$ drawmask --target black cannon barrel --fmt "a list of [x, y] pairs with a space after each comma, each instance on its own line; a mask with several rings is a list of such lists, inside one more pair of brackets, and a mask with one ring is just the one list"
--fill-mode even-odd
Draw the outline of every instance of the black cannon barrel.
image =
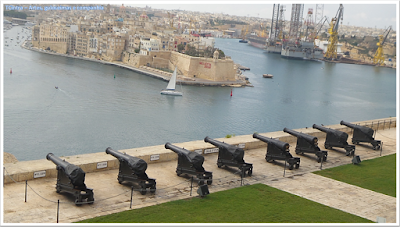
[[359, 130], [363, 133], [371, 137], [373, 136], [374, 130], [371, 128], [364, 126], [357, 125], [347, 122], [346, 122], [342, 120], [340, 123], [341, 125], [345, 125], [346, 126], [354, 129]]
[[110, 154], [117, 158], [120, 162], [122, 161], [126, 162], [135, 174], [139, 175], [144, 174], [147, 168], [147, 163], [143, 160], [139, 158], [124, 154], [118, 151], [113, 150], [113, 149], [109, 147], [106, 149], [106, 153], [109, 154]]
[[327, 133], [330, 132], [334, 132], [337, 130], [335, 130], [321, 126], [314, 124], [313, 123], [313, 128], [314, 128]]
[[299, 132], [289, 129], [286, 128], [286, 127], [282, 130], [285, 132], [290, 134], [294, 136], [303, 138], [310, 143], [315, 143], [313, 144], [317, 143], [318, 139], [319, 138], [303, 133]]
[[85, 172], [79, 167], [69, 163], [59, 158], [52, 153], [48, 153], [46, 156], [47, 160], [49, 160], [53, 162], [53, 163], [57, 165], [57, 168], [61, 168], [71, 181], [72, 184], [76, 186], [80, 186], [84, 185], [85, 177]]
[[254, 133], [253, 136], [253, 138], [256, 138], [262, 141], [267, 143], [271, 143], [278, 147], [279, 149], [283, 150], [287, 150], [289, 148], [289, 144], [282, 141], [266, 137], [258, 134], [259, 133]]
[[351, 128], [357, 128], [357, 125], [347, 122], [346, 122], [342, 120], [340, 123], [342, 125], [344, 125]]
[[218, 147], [223, 147], [225, 148], [231, 146], [230, 144], [225, 144], [227, 143], [222, 142], [212, 139], [207, 136], [208, 137], [205, 137], [204, 141], [212, 144]]
[[192, 152], [185, 149], [181, 148], [171, 144], [172, 143], [167, 142], [165, 145], [165, 148], [168, 149], [169, 149], [175, 152], [176, 153], [180, 154], [187, 155], [191, 153]]

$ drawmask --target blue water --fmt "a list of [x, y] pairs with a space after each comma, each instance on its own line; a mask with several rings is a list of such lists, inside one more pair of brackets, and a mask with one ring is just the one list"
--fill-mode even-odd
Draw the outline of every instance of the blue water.
[[[205, 136], [216, 138], [224, 137], [228, 134], [242, 135], [260, 132], [281, 131], [284, 127], [293, 128], [310, 127], [314, 124], [338, 124], [341, 120], [350, 121], [357, 121], [396, 116], [396, 73], [394, 69], [344, 64], [335, 64], [316, 61], [290, 60], [282, 58], [275, 54], [270, 54], [246, 44], [239, 43], [237, 39], [216, 39], [216, 47], [221, 49], [237, 63], [252, 68], [244, 73], [255, 87], [233, 88], [233, 96], [230, 97], [231, 87], [215, 87], [183, 86], [183, 97], [173, 97], [160, 95], [160, 91], [167, 86], [167, 82], [153, 78], [118, 67], [29, 51], [13, 45], [4, 48], [4, 151], [15, 155], [19, 161], [42, 159], [50, 152], [58, 156], [66, 156], [86, 153], [103, 152], [108, 146], [116, 150], [147, 146], [198, 140], [203, 140]], [[17, 26], [3, 34], [11, 38], [21, 31], [21, 27]], [[274, 74], [273, 79], [261, 78], [264, 73]], [[14, 73], [8, 73], [11, 67]]]

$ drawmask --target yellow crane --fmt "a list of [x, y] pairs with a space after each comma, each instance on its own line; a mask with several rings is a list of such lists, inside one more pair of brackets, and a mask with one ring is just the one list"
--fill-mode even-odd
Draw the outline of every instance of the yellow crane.
[[383, 46], [391, 30], [391, 26], [389, 26], [384, 32], [382, 35], [379, 35], [379, 41], [377, 44], [378, 48], [374, 56], [373, 63], [376, 64], [383, 66], [385, 64], [383, 63], [385, 59], [383, 55]]
[[328, 32], [330, 35], [329, 39], [328, 44], [327, 50], [324, 56], [327, 59], [337, 59], [337, 50], [338, 36], [339, 20], [343, 20], [343, 10], [344, 8], [342, 4], [341, 3], [335, 18], [332, 18]]
[[174, 21], [173, 23], [173, 18], [171, 16], [169, 12], [168, 13], [168, 17], [170, 21], [169, 22], [171, 28], [175, 29], [175, 27], [173, 25]]

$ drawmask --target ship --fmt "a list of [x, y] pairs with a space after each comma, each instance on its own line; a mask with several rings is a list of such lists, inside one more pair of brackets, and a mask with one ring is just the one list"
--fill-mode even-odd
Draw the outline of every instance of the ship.
[[267, 44], [266, 51], [269, 53], [276, 53], [280, 54], [282, 49], [282, 43], [280, 42], [270, 42], [268, 46]]
[[323, 59], [323, 51], [321, 48], [314, 46], [314, 43], [309, 41], [302, 41], [298, 44], [294, 45], [287, 45], [282, 48], [281, 53], [281, 57], [308, 60], [318, 60]]
[[261, 49], [265, 49], [267, 43], [266, 42], [266, 38], [264, 37], [260, 37], [255, 35], [251, 35], [247, 37], [248, 43], [253, 46]]

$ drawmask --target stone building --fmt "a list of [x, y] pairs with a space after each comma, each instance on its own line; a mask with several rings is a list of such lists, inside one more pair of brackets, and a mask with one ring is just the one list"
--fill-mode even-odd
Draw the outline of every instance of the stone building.
[[81, 56], [87, 56], [88, 54], [88, 36], [84, 33], [77, 33], [76, 36], [76, 46], [74, 55], [75, 54]]
[[59, 24], [41, 24], [41, 25], [33, 27], [33, 38], [36, 42], [32, 42], [33, 46], [39, 48], [56, 51], [56, 52], [66, 54], [68, 49], [68, 44], [69, 32], [70, 28]]

